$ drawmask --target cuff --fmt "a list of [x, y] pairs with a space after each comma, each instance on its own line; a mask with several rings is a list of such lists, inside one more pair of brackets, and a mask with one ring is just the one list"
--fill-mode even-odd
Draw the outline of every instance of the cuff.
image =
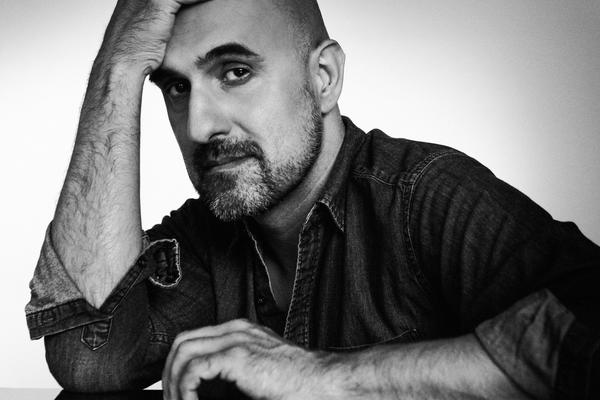
[[31, 298], [25, 309], [27, 322], [31, 339], [38, 339], [44, 336], [60, 333], [66, 330], [91, 324], [110, 321], [117, 308], [134, 286], [147, 280], [157, 286], [167, 289], [177, 286], [182, 276], [179, 257], [179, 243], [174, 239], [163, 239], [150, 242], [144, 233], [143, 238], [143, 250], [134, 264], [113, 290], [99, 310], [88, 303], [69, 276], [58, 256], [51, 241], [51, 223], [47, 230], [38, 263], [30, 284]]
[[515, 303], [511, 308], [497, 316], [480, 324], [475, 330], [475, 334], [490, 357], [508, 377], [524, 391], [535, 398], [552, 398], [556, 376], [559, 364], [559, 355], [561, 344], [574, 320], [573, 314], [561, 304], [555, 296], [548, 290], [541, 290]]
[[563, 341], [560, 353], [560, 361], [556, 377], [555, 387], [556, 391], [555, 399], [587, 399], [591, 400], [600, 398], [600, 333], [576, 321], [570, 327]]

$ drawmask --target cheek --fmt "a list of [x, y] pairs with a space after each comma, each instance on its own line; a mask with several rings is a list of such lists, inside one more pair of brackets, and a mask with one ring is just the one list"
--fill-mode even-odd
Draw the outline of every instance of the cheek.
[[167, 107], [167, 112], [169, 121], [173, 132], [181, 150], [183, 151], [187, 146], [189, 141], [187, 133], [187, 112], [178, 112], [169, 107], [167, 101], [169, 100], [165, 100]]
[[172, 130], [181, 152], [184, 163], [189, 174], [193, 172], [192, 158], [195, 145], [189, 138], [187, 134], [187, 116], [185, 116], [168, 111], [168, 115]]
[[299, 150], [298, 146], [302, 143], [304, 133], [302, 129], [306, 121], [306, 109], [307, 105], [298, 86], [292, 85], [288, 82], [278, 84], [274, 82], [260, 94], [250, 97], [239, 104], [239, 123], [243, 130], [249, 134], [261, 146], [271, 159], [282, 158], [281, 155]]

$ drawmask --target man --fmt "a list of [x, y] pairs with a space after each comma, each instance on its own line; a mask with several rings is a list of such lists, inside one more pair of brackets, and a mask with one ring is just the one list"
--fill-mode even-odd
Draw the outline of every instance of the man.
[[[311, 0], [119, 0], [94, 65], [82, 110], [75, 148], [53, 221], [50, 226], [32, 284], [32, 300], [26, 308], [32, 338], [44, 337], [50, 370], [64, 388], [82, 391], [112, 391], [146, 386], [162, 377], [166, 398], [191, 398], [215, 377], [230, 382], [253, 398], [552, 398], [593, 398], [598, 389], [598, 316], [594, 309], [600, 249], [583, 237], [574, 225], [560, 223], [470, 158], [446, 147], [389, 138], [377, 130], [366, 135], [340, 114], [337, 103], [343, 84], [344, 53], [328, 36], [316, 3]], [[142, 87], [147, 76], [162, 89], [170, 120], [191, 180], [199, 194], [142, 236], [139, 206], [139, 115]]]

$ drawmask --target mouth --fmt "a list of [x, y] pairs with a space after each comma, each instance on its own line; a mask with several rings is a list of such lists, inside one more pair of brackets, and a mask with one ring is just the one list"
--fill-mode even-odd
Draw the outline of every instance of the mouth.
[[204, 164], [204, 169], [206, 173], [210, 173], [221, 172], [228, 170], [237, 168], [247, 161], [253, 157], [250, 156], [245, 156], [241, 157], [225, 157], [215, 160], [207, 160]]

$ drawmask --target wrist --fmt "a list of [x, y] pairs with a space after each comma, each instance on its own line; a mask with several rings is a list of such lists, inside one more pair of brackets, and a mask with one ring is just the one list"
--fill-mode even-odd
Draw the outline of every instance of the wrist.
[[367, 389], [369, 377], [365, 375], [365, 365], [356, 357], [357, 353], [333, 353], [321, 352], [318, 357], [320, 368], [319, 378], [323, 384], [319, 386], [318, 397], [330, 399], [343, 399], [348, 400], [364, 398], [366, 394], [373, 395]]
[[118, 109], [121, 116], [129, 115], [137, 118], [140, 110], [143, 87], [146, 76], [141, 68], [133, 64], [120, 61], [116, 62], [100, 56], [94, 62], [91, 72], [81, 115], [81, 122], [95, 121], [99, 115], [116, 115], [112, 112]]
[[393, 348], [385, 346], [383, 347], [375, 347], [355, 352], [345, 353], [329, 353], [325, 360], [325, 371], [323, 375], [328, 382], [335, 394], [330, 398], [355, 400], [367, 398], [372, 399], [381, 399], [396, 398], [402, 393], [408, 394], [402, 391], [412, 379], [416, 379], [418, 375], [408, 377], [414, 371], [414, 365], [410, 365], [410, 360], [404, 358], [404, 351], [397, 347]]
[[98, 66], [102, 71], [103, 78], [105, 84], [109, 85], [110, 90], [128, 89], [127, 90], [141, 89], [147, 76], [151, 71], [142, 65], [137, 64], [133, 62], [129, 62], [125, 60], [119, 60], [101, 64]]

